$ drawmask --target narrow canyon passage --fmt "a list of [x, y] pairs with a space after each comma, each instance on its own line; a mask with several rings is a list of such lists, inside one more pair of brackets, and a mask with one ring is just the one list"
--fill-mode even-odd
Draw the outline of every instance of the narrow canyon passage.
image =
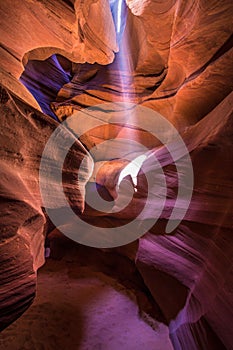
[[232, 350], [233, 292], [233, 195], [233, 5], [232, 0], [36, 0], [0, 1], [0, 276], [0, 349], [17, 350], [96, 350]]

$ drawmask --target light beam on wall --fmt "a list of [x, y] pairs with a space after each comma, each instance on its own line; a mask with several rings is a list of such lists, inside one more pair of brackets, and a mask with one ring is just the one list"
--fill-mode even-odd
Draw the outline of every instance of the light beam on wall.
[[140, 155], [131, 161], [121, 172], [119, 176], [117, 184], [117, 187], [118, 189], [121, 182], [125, 177], [129, 175], [133, 181], [134, 187], [135, 192], [137, 192], [137, 176], [141, 168], [143, 163], [147, 157], [146, 155]]

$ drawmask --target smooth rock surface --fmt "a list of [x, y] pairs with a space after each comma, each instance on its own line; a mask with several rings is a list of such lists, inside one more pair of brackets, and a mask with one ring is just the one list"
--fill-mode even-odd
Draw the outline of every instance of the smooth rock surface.
[[[167, 148], [148, 132], [128, 124], [115, 116], [115, 122], [106, 125], [89, 131], [78, 140], [71, 130], [63, 129], [64, 140], [73, 140], [74, 144], [68, 153], [63, 169], [63, 188], [70, 204], [79, 216], [95, 227], [117, 227], [131, 221], [143, 209], [148, 193], [144, 174], [151, 174], [154, 180], [151, 193], [149, 210], [144, 213], [144, 221], [151, 219], [162, 195], [166, 193], [165, 205], [158, 221], [133, 247], [119, 247], [112, 251], [131, 261], [137, 276], [136, 290], [141, 291], [142, 286], [149, 305], [156, 305], [160, 312], [153, 314], [154, 318], [162, 316], [163, 322], [167, 323], [172, 344], [176, 350], [233, 349], [231, 326], [233, 318], [232, 278], [233, 258], [232, 232], [233, 184], [232, 172], [233, 100], [232, 1], [202, 0], [189, 1], [181, 0], [150, 1], [126, 0], [128, 6], [125, 30], [121, 43], [117, 34], [109, 3], [105, 0], [87, 1], [28, 1], [13, 2], [6, 0], [0, 4], [0, 32], [2, 40], [0, 61], [1, 87], [1, 163], [0, 216], [1, 232], [0, 255], [0, 328], [4, 328], [22, 314], [33, 300], [36, 289], [36, 271], [44, 262], [45, 235], [50, 233], [50, 243], [62, 257], [66, 248], [44, 213], [39, 186], [39, 165], [46, 142], [59, 123], [40, 112], [40, 109], [61, 121], [66, 119], [68, 127], [73, 111], [107, 102], [133, 102], [159, 112], [177, 128], [189, 151], [194, 171], [194, 187], [191, 203], [184, 197], [179, 205], [188, 209], [184, 219], [172, 233], [168, 234], [164, 230], [175, 204], [179, 185], [176, 168]], [[84, 204], [84, 194], [92, 196], [94, 183], [85, 184], [91, 175], [94, 164], [104, 160], [100, 153], [93, 160], [87, 151], [107, 140], [120, 136], [139, 141], [149, 149], [147, 158], [138, 177], [138, 187], [129, 206], [111, 215], [99, 212]], [[67, 289], [70, 282], [82, 299], [87, 290], [71, 278], [78, 270], [75, 264], [68, 268], [50, 261], [53, 272], [57, 274], [53, 284], [51, 271], [47, 271], [40, 285], [43, 290], [43, 304], [47, 294], [45, 288], [49, 282], [49, 297], [57, 296], [58, 300], [63, 300], [58, 288], [64, 278], [67, 283], [64, 288], [67, 299], [65, 310], [74, 321], [76, 315], [70, 306], [75, 296]], [[94, 287], [105, 292], [110, 306], [116, 298], [121, 303], [119, 317], [125, 319], [122, 311], [130, 305], [132, 325], [144, 330], [145, 337], [151, 337], [148, 350], [152, 350], [157, 340], [151, 329], [135, 317], [136, 307], [109, 286], [99, 284], [99, 274], [95, 271], [86, 285], [91, 289], [89, 296], [94, 298]], [[116, 156], [101, 168], [95, 179], [104, 198], [111, 200], [117, 196], [116, 183], [125, 160]], [[84, 347], [104, 346], [103, 337], [113, 350], [115, 345], [122, 347], [115, 336], [123, 329], [113, 326], [114, 339], [112, 343], [105, 328], [92, 328], [96, 315], [106, 305], [96, 303], [93, 309], [92, 320], [85, 330], [95, 335], [95, 340], [85, 338]], [[52, 209], [60, 208], [62, 202], [56, 192], [58, 181], [49, 165], [41, 177], [48, 190], [54, 189], [49, 202]], [[18, 345], [12, 337], [31, 321], [30, 310], [27, 317], [4, 332], [3, 346], [9, 349]], [[19, 340], [21, 348], [31, 348], [35, 345], [32, 334], [38, 339], [42, 336], [32, 327], [32, 333], [25, 333]], [[58, 344], [51, 335], [57, 324], [45, 336], [39, 347], [57, 348]], [[52, 170], [61, 159], [63, 145], [57, 144], [51, 153]], [[124, 272], [117, 265], [118, 261], [108, 255], [112, 274], [119, 278]], [[84, 182], [77, 184], [79, 166], [84, 156], [88, 159], [82, 177]], [[99, 251], [83, 247], [83, 254], [94, 254], [96, 267], [101, 256]], [[142, 346], [141, 339], [136, 342], [132, 335], [126, 348]], [[155, 156], [159, 161], [165, 176], [155, 172]], [[47, 313], [56, 312], [57, 303], [43, 309]], [[39, 325], [46, 330], [48, 320], [53, 323], [55, 318], [48, 318]], [[125, 269], [125, 281], [130, 280], [132, 271]], [[80, 346], [81, 333], [74, 337], [75, 345]], [[32, 319], [38, 316], [38, 307], [35, 303]], [[60, 339], [67, 340], [67, 325]], [[135, 150], [127, 149], [126, 141], [123, 151], [134, 154]], [[85, 278], [90, 271], [79, 267]], [[88, 302], [81, 311], [89, 313]], [[185, 175], [186, 169], [184, 164], [180, 174]], [[63, 308], [55, 317], [61, 318]], [[20, 77], [31, 93], [19, 81]], [[128, 189], [133, 183], [128, 181]], [[73, 254], [68, 248], [68, 256]], [[120, 309], [114, 309], [113, 315]]]
[[[44, 262], [44, 244], [46, 232], [46, 216], [42, 208], [43, 204], [39, 186], [39, 170], [41, 157], [45, 144], [57, 126], [57, 122], [21, 101], [1, 86], [0, 90], [1, 104], [0, 108], [1, 114], [0, 125], [1, 137], [1, 153], [0, 220], [1, 235], [0, 240], [0, 277], [1, 281], [0, 286], [0, 329], [4, 328], [18, 317], [31, 303], [35, 295], [36, 287], [36, 271]], [[82, 195], [90, 170], [87, 163], [82, 175], [82, 181], [77, 181], [77, 176], [79, 165], [87, 153], [81, 143], [72, 136], [68, 131], [64, 131], [63, 138], [71, 139], [74, 144], [66, 158], [63, 169], [64, 178], [63, 187], [68, 200], [72, 206], [81, 212], [84, 205], [84, 199]], [[59, 144], [57, 150], [57, 158], [53, 160], [53, 153], [51, 156], [54, 174], [51, 170], [51, 165], [41, 173], [41, 183], [50, 188], [54, 194], [50, 201], [52, 208], [59, 207], [59, 197], [57, 193], [58, 183], [56, 172], [57, 162], [59, 158]], [[51, 171], [49, 185], [47, 179]], [[73, 180], [72, 192], [70, 186]]]

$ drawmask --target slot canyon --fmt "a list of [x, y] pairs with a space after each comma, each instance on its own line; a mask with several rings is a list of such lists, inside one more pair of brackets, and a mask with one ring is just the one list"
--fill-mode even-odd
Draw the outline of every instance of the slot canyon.
[[232, 330], [233, 318], [233, 17], [233, 0], [0, 0], [0, 129], [1, 133], [0, 202], [0, 349], [9, 350], [173, 350], [233, 350]]

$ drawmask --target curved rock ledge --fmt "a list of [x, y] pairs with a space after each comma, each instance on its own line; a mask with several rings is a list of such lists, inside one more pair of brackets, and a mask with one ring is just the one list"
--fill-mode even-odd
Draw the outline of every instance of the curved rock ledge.
[[[70, 128], [63, 129], [64, 139], [74, 142], [63, 165], [63, 188], [70, 205], [81, 218], [93, 225], [104, 227], [116, 227], [131, 221], [144, 205], [146, 198], [145, 172], [154, 176], [154, 184], [151, 189], [155, 199], [150, 208], [156, 207], [156, 199], [165, 189], [158, 174], [154, 171], [156, 155], [165, 174], [167, 188], [165, 206], [157, 223], [133, 246], [119, 247], [112, 251], [130, 260], [140, 286], [151, 304], [156, 304], [169, 328], [170, 336], [175, 350], [233, 349], [231, 330], [232, 318], [232, 260], [233, 256], [232, 233], [233, 181], [232, 174], [233, 96], [232, 1], [202, 0], [188, 1], [182, 0], [150, 1], [127, 0], [127, 20], [122, 42], [117, 34], [108, 0], [82, 1], [44, 1], [27, 0], [16, 2], [6, 0], [0, 4], [1, 32], [2, 37], [0, 64], [1, 87], [0, 92], [1, 167], [0, 188], [0, 329], [5, 328], [23, 313], [32, 302], [36, 291], [36, 271], [44, 262], [45, 235], [49, 235], [54, 247], [59, 240], [44, 210], [39, 187], [39, 170], [42, 153], [48, 139], [61, 121], [66, 120], [68, 125], [71, 116], [75, 111], [102, 103], [124, 101], [133, 102], [159, 112], [177, 128], [189, 151], [194, 171], [194, 187], [192, 199], [184, 219], [171, 234], [166, 234], [165, 229], [176, 200], [178, 185], [177, 170], [167, 148], [145, 131], [118, 120], [102, 128], [95, 128], [78, 140]], [[129, 136], [147, 146], [149, 154], [138, 177], [138, 190], [132, 201], [132, 207], [110, 215], [98, 212], [85, 204], [85, 189], [91, 196], [94, 184], [88, 182], [95, 162], [103, 161], [102, 157], [91, 159], [88, 150], [104, 141], [120, 135]], [[101, 167], [96, 180], [104, 198], [111, 201], [117, 194], [116, 185], [119, 174], [125, 165], [125, 159], [108, 159], [108, 163]], [[62, 145], [58, 144], [51, 153], [52, 166], [45, 169], [41, 181], [52, 190], [50, 210], [63, 207], [57, 194], [58, 179], [53, 175], [61, 159]], [[85, 156], [87, 161], [80, 178], [80, 164]], [[96, 251], [92, 253], [99, 258], [109, 250]], [[61, 255], [66, 248], [62, 243], [59, 247]], [[143, 218], [149, 221], [152, 210]], [[184, 198], [181, 206], [189, 206]], [[90, 252], [88, 248], [82, 247], [84, 253]], [[47, 173], [53, 181], [47, 182]], [[114, 259], [111, 266], [118, 265]]]

